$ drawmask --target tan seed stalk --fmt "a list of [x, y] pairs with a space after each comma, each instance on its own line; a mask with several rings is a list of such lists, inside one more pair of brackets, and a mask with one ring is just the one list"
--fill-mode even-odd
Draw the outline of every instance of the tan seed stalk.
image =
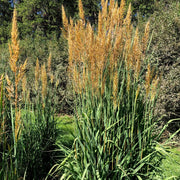
[[80, 19], [84, 21], [85, 20], [84, 17], [84, 12], [82, 2], [83, 1], [79, 0], [78, 6], [79, 8], [79, 15]]
[[44, 99], [47, 93], [47, 76], [45, 64], [43, 64], [43, 66], [41, 68], [41, 75], [42, 89], [42, 95], [43, 99]]
[[[115, 83], [118, 78], [114, 77], [115, 73], [117, 75], [118, 66], [121, 60], [125, 61], [127, 72], [128, 70], [127, 79], [127, 91], [129, 92], [130, 88], [131, 80], [136, 79], [134, 80], [138, 81], [141, 69], [144, 50], [145, 50], [149, 35], [149, 21], [146, 25], [145, 32], [141, 42], [140, 40], [139, 33], [137, 28], [134, 35], [133, 27], [131, 21], [131, 4], [129, 5], [127, 13], [124, 19], [125, 7], [125, 0], [122, 0], [119, 8], [118, 3], [113, 0], [110, 1], [106, 0], [101, 0], [102, 10], [99, 12], [98, 19], [97, 31], [94, 31], [90, 23], [85, 21], [83, 6], [81, 0], [79, 2], [79, 15], [80, 19], [74, 24], [71, 18], [69, 24], [64, 9], [62, 14], [64, 27], [67, 31], [67, 37], [69, 49], [69, 72], [74, 88], [77, 93], [81, 93], [85, 89], [85, 85], [91, 85], [95, 93], [101, 85], [101, 93], [105, 92], [104, 91], [104, 85], [106, 80], [103, 74], [105, 68], [107, 64], [107, 59], [109, 60], [109, 64], [110, 80], [113, 85], [113, 89], [114, 96], [118, 85]], [[149, 67], [146, 77], [146, 92], [148, 95], [149, 91], [150, 77], [149, 72], [151, 74]], [[129, 72], [133, 70], [133, 74]], [[110, 3], [108, 7], [108, 2]]]
[[[15, 88], [14, 105], [15, 103], [15, 139], [17, 142], [18, 137], [17, 137], [20, 126], [20, 114], [18, 110], [18, 87], [19, 83], [22, 79], [25, 73], [27, 62], [27, 60], [25, 60], [24, 64], [20, 64], [18, 67], [17, 63], [19, 59], [19, 44], [18, 35], [17, 18], [17, 13], [16, 9], [14, 9], [12, 23], [11, 39], [11, 43], [9, 43], [9, 48], [10, 56], [9, 61], [10, 67], [14, 74], [15, 80], [14, 86]], [[9, 93], [9, 95], [10, 97], [13, 89], [12, 86], [12, 84], [10, 81], [8, 76], [6, 76], [6, 78], [8, 85], [7, 89]]]
[[38, 57], [36, 61], [35, 74], [35, 86], [36, 92], [38, 90], [39, 84], [40, 68], [39, 63]]

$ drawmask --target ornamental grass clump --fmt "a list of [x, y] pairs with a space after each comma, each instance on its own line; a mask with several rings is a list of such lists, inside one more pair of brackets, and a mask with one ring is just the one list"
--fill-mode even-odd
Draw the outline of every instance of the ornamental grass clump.
[[[13, 15], [11, 38], [9, 45], [10, 59], [9, 57], [10, 72], [8, 74], [0, 76], [0, 155], [0, 179], [8, 180], [24, 179], [30, 180], [35, 179], [44, 179], [55, 160], [57, 155], [54, 151], [57, 134], [56, 120], [54, 118], [54, 114], [55, 110], [53, 102], [53, 95], [57, 89], [53, 87], [53, 75], [51, 71], [51, 53], [46, 64], [40, 66], [38, 60], [37, 61], [35, 69], [35, 84], [31, 84], [34, 89], [30, 88], [29, 77], [26, 78], [26, 70], [27, 60], [23, 63], [19, 63], [19, 56], [20, 50], [19, 46], [17, 22], [17, 13], [15, 8]], [[32, 102], [32, 96], [34, 96], [36, 100]]]
[[[27, 58], [23, 64], [18, 64], [19, 56], [19, 42], [18, 37], [17, 18], [17, 13], [16, 9], [14, 9], [12, 23], [11, 39], [11, 43], [9, 43], [9, 48], [10, 56], [9, 63], [12, 73], [13, 71], [14, 77], [14, 84], [9, 78], [7, 74], [6, 77], [6, 78], [8, 86], [7, 85], [8, 96], [11, 102], [11, 104], [14, 104], [14, 107], [11, 107], [15, 109], [15, 118], [12, 122], [13, 134], [15, 142], [13, 143], [16, 143], [18, 139], [18, 137], [20, 133], [20, 128], [21, 124], [20, 119], [20, 109], [18, 110], [19, 95], [18, 94], [18, 87], [20, 83], [21, 79], [22, 80], [25, 73], [27, 62]], [[13, 120], [13, 117], [12, 118]]]
[[5, 121], [3, 117], [4, 109], [3, 94], [3, 83], [4, 77], [5, 76], [1, 75], [0, 80], [0, 147], [2, 142], [3, 143], [6, 131], [5, 126]]
[[5, 91], [5, 95], [7, 95], [5, 97], [1, 96], [5, 99], [4, 100], [5, 107], [3, 107], [3, 112], [2, 119], [3, 117], [3, 122], [7, 122], [7, 136], [4, 140], [2, 153], [3, 155], [1, 170], [2, 170], [1, 176], [5, 179], [13, 178], [16, 179], [18, 175], [17, 170], [18, 170], [17, 145], [18, 141], [20, 137], [22, 124], [21, 120], [20, 99], [19, 89], [20, 83], [25, 73], [26, 66], [27, 62], [27, 60], [22, 64], [18, 63], [19, 57], [19, 42], [18, 38], [17, 17], [17, 13], [16, 9], [14, 9], [12, 22], [11, 41], [9, 44], [9, 51], [10, 55], [9, 60], [10, 69], [11, 69], [13, 76], [10, 78], [6, 73], [6, 91], [2, 88], [2, 92]]
[[150, 63], [146, 56], [149, 38], [149, 21], [145, 27], [144, 34], [141, 38], [137, 27], [133, 27], [131, 20], [131, 4], [125, 14], [125, 0], [121, 1], [120, 8], [115, 0], [108, 1], [101, 0], [102, 11], [99, 11], [97, 28], [93, 27], [85, 18], [81, 0], [79, 0], [79, 19], [75, 24], [72, 19], [68, 20], [62, 7], [63, 22], [64, 26], [63, 32], [68, 41], [69, 49], [69, 77], [71, 78], [77, 100], [75, 111], [77, 130], [77, 137], [74, 142], [73, 151], [62, 148], [67, 155], [63, 162], [59, 166], [58, 164], [53, 167], [54, 173], [61, 173], [63, 179], [86, 179], [90, 180], [97, 179], [147, 179], [145, 178], [153, 179], [157, 174], [162, 157], [161, 153], [156, 150], [156, 141], [154, 111], [154, 105], [156, 101], [159, 82], [159, 78], [157, 72], [152, 68]]
[[[22, 122], [23, 128], [21, 134], [21, 138], [18, 142], [17, 155], [19, 158], [18, 164], [19, 168], [18, 169], [19, 175], [23, 176], [26, 180], [37, 179], [43, 179], [47, 174], [50, 169], [56, 160], [56, 156], [59, 154], [54, 150], [58, 147], [55, 144], [58, 136], [59, 136], [55, 118], [54, 116], [55, 112], [55, 107], [53, 99], [53, 95], [55, 94], [57, 89], [54, 84], [54, 76], [51, 70], [51, 52], [46, 63], [40, 64], [38, 58], [36, 61], [35, 71], [34, 83], [31, 87], [30, 92], [26, 92], [25, 85], [30, 87], [30, 83], [26, 81], [25, 75], [22, 81], [22, 88], [25, 95], [24, 102], [24, 107], [22, 113]], [[30, 93], [33, 98], [29, 97], [28, 93]]]

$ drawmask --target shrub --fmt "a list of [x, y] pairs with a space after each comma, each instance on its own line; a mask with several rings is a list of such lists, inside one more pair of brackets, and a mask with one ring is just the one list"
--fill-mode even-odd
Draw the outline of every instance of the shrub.
[[[158, 64], [159, 68], [163, 73], [162, 81], [162, 85], [160, 90], [159, 99], [156, 106], [156, 112], [160, 118], [163, 114], [163, 118], [161, 122], [162, 127], [168, 120], [178, 118], [180, 117], [179, 111], [180, 107], [179, 89], [180, 87], [179, 74], [180, 66], [179, 62], [180, 52], [180, 17], [180, 3], [177, 1], [168, 2], [164, 2], [160, 1], [159, 3], [156, 3], [155, 11], [151, 18], [151, 28], [153, 32], [152, 42], [150, 49], [150, 53], [152, 53], [152, 62]], [[179, 124], [180, 120], [169, 125], [168, 130], [171, 133], [173, 133], [180, 128]], [[176, 140], [178, 140], [178, 136], [176, 136]]]
[[156, 3], [156, 8], [154, 13], [151, 18], [151, 28], [153, 31], [153, 36], [151, 44], [151, 52], [153, 52], [153, 55], [156, 61], [162, 68], [167, 65], [171, 65], [177, 61], [180, 53], [179, 48], [180, 50], [180, 38], [179, 40], [180, 34], [180, 21], [179, 19], [180, 13], [179, 11], [180, 5], [178, 1], [177, 1], [170, 3], [162, 2]]

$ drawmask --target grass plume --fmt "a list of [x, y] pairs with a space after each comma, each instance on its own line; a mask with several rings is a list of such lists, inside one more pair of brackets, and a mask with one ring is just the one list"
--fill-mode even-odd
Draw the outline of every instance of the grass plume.
[[[145, 56], [149, 35], [149, 21], [145, 27], [145, 32], [142, 38], [139, 34], [138, 27], [134, 28], [131, 22], [131, 3], [129, 6], [125, 17], [125, 1], [122, 0], [119, 8], [117, 1], [101, 0], [102, 9], [98, 16], [98, 24], [96, 30], [89, 22], [84, 19], [84, 14], [81, 0], [79, 3], [79, 15], [80, 19], [73, 23], [71, 19], [68, 25], [66, 36], [68, 41], [69, 49], [69, 75], [72, 80], [74, 89], [78, 102], [75, 110], [77, 130], [77, 138], [74, 143], [74, 151], [69, 152], [65, 151], [68, 155], [64, 161], [55, 171], [65, 168], [62, 178], [83, 179], [145, 179], [150, 176], [154, 176], [153, 172], [157, 172], [162, 157], [155, 148], [155, 140], [152, 134], [154, 130], [154, 123], [153, 110], [159, 80], [157, 75], [155, 78], [150, 64], [145, 61]], [[64, 12], [62, 17], [68, 22]]]
[[[14, 9], [13, 14], [12, 24], [11, 39], [11, 43], [9, 43], [9, 47], [10, 57], [9, 61], [10, 67], [12, 71], [14, 74], [15, 81], [14, 86], [14, 95], [15, 113], [15, 140], [17, 141], [18, 132], [20, 127], [20, 111], [18, 111], [18, 87], [19, 83], [22, 79], [25, 73], [27, 63], [27, 59], [23, 64], [18, 65], [19, 55], [19, 44], [18, 35], [17, 18], [17, 13], [16, 9]], [[8, 82], [9, 86], [11, 83], [7, 75], [7, 78], [6, 78], [9, 83]], [[12, 95], [12, 90], [9, 94], [10, 98]]]

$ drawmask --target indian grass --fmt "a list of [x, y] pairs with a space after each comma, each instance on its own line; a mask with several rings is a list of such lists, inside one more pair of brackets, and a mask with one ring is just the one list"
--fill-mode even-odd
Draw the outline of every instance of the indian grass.
[[120, 8], [114, 0], [109, 1], [109, 6], [107, 6], [108, 1], [101, 0], [102, 9], [99, 13], [98, 18], [98, 28], [94, 29], [89, 22], [85, 20], [82, 2], [79, 0], [79, 20], [74, 24], [72, 19], [68, 20], [65, 14], [64, 7], [62, 7], [63, 12], [62, 16], [64, 27], [64, 34], [68, 41], [69, 51], [69, 76], [72, 82], [77, 102], [75, 112], [77, 131], [77, 138], [75, 139], [72, 151], [61, 146], [61, 150], [67, 154], [64, 160], [60, 164], [56, 164], [52, 169], [50, 173], [59, 175], [63, 179], [141, 179], [155, 179], [161, 170], [159, 167], [164, 155], [156, 148], [158, 137], [155, 132], [156, 128], [156, 123], [154, 115], [154, 107], [158, 93], [159, 80], [157, 72], [154, 71], [149, 61], [146, 57], [147, 46], [149, 38], [149, 21], [145, 26], [145, 32], [142, 38], [139, 36], [138, 27], [134, 28], [131, 22], [131, 3], [125, 17], [125, 1], [121, 1]]

